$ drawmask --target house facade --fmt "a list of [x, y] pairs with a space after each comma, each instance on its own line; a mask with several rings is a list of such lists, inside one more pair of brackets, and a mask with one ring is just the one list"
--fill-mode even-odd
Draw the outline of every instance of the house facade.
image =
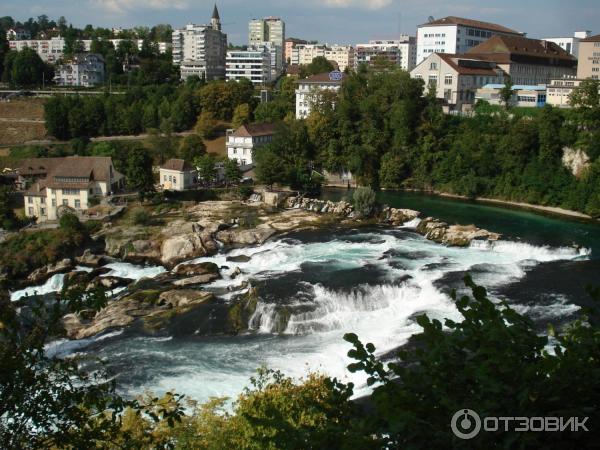
[[[509, 102], [509, 106], [522, 107], [543, 107], [547, 102], [547, 89], [545, 85], [530, 86], [524, 85], [512, 85], [513, 94]], [[501, 96], [501, 92], [505, 85], [503, 84], [488, 84], [476, 90], [475, 100], [483, 100], [493, 105], [505, 105]]]
[[589, 78], [598, 80], [600, 77], [600, 35], [595, 35], [581, 40], [579, 46], [579, 56], [577, 72], [577, 78], [582, 79]]
[[160, 183], [163, 189], [181, 191], [195, 187], [198, 182], [198, 176], [197, 171], [193, 166], [183, 159], [169, 159], [160, 167], [159, 174]]
[[320, 73], [297, 81], [296, 98], [296, 119], [303, 119], [309, 116], [314, 102], [318, 100], [320, 95], [325, 91], [333, 91], [338, 93], [347, 74], [337, 71], [329, 73]]
[[78, 54], [74, 56], [72, 60], [57, 67], [54, 80], [57, 85], [62, 86], [77, 86], [90, 87], [104, 82], [104, 68], [105, 66], [103, 57], [99, 54], [88, 53], [86, 54]]
[[123, 186], [124, 176], [115, 170], [110, 157], [88, 157], [72, 156], [60, 158], [34, 158], [21, 161], [17, 169], [17, 173], [31, 184], [29, 189], [24, 192], [24, 199], [25, 213], [27, 217], [38, 217], [38, 222], [58, 220], [62, 212], [69, 212], [79, 215], [83, 214], [91, 205], [91, 198], [99, 199], [110, 195]]
[[514, 30], [504, 26], [492, 23], [452, 16], [436, 20], [431, 20], [427, 23], [420, 25], [417, 30], [417, 58], [416, 63], [419, 64], [430, 55], [434, 53], [458, 54], [463, 53], [480, 44], [495, 35], [518, 36], [524, 36], [525, 34]]
[[425, 91], [431, 88], [435, 89], [437, 98], [442, 99], [449, 110], [464, 110], [465, 106], [474, 104], [476, 91], [487, 84], [496, 84], [503, 83], [505, 74], [495, 63], [471, 58], [466, 55], [434, 54], [430, 55], [415, 68], [411, 72], [411, 77], [423, 80], [425, 84]]
[[236, 160], [240, 166], [242, 170], [253, 164], [253, 150], [272, 141], [275, 129], [274, 124], [267, 123], [265, 124], [249, 124], [243, 125], [235, 130], [228, 130], [226, 138], [227, 155], [230, 160]]
[[368, 44], [356, 44], [356, 53], [355, 66], [357, 67], [362, 64], [372, 65], [377, 59], [384, 59], [406, 71], [412, 70], [416, 65], [417, 49], [415, 37], [403, 35], [399, 40], [370, 40]]

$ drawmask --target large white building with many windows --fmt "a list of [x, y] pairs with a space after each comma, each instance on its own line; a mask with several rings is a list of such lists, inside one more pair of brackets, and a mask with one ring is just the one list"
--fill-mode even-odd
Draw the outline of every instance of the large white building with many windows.
[[226, 80], [238, 81], [243, 78], [249, 79], [255, 86], [263, 86], [270, 82], [271, 78], [271, 55], [265, 47], [244, 50], [232, 50], [227, 52], [226, 67]]
[[207, 80], [225, 79], [225, 65], [227, 46], [227, 35], [221, 31], [220, 15], [215, 4], [210, 24], [202, 25], [189, 24], [185, 28], [174, 30], [172, 37], [172, 44], [173, 64], [180, 67], [182, 80], [195, 75]]
[[376, 61], [381, 59], [386, 60], [406, 71], [412, 70], [416, 65], [417, 46], [415, 37], [411, 37], [403, 34], [400, 39], [392, 40], [370, 40], [368, 44], [356, 44], [356, 67], [362, 64], [373, 65]]
[[591, 36], [591, 31], [576, 31], [573, 36], [567, 37], [563, 37], [543, 38], [544, 41], [552, 42], [556, 44], [570, 54], [577, 58], [579, 57], [579, 44], [582, 39], [585, 39]]
[[338, 70], [330, 73], [324, 73], [313, 75], [305, 79], [301, 79], [297, 81], [296, 98], [296, 119], [305, 119], [310, 115], [313, 105], [325, 91], [331, 91], [338, 92], [346, 75]]
[[440, 53], [453, 54], [464, 53], [495, 35], [518, 36], [524, 36], [525, 34], [497, 24], [451, 16], [437, 20], [433, 20], [419, 26], [417, 32], [417, 65], [433, 53]]

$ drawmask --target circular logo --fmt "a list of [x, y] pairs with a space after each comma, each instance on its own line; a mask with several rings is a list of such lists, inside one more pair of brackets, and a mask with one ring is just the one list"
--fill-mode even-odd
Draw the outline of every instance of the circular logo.
[[458, 438], [466, 440], [471, 439], [478, 435], [481, 429], [481, 420], [479, 416], [475, 411], [468, 409], [463, 409], [456, 412], [453, 416], [451, 422], [451, 427], [453, 432]]
[[342, 80], [343, 76], [342, 72], [338, 71], [333, 71], [329, 73], [329, 77], [331, 81], [338, 81]]

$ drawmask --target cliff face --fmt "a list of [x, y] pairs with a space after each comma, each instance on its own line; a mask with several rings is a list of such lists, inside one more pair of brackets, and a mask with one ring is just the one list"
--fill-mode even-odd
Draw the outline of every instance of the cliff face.
[[590, 159], [586, 153], [582, 150], [565, 147], [563, 150], [563, 154], [562, 161], [565, 167], [567, 167], [575, 177], [580, 177], [590, 165]]

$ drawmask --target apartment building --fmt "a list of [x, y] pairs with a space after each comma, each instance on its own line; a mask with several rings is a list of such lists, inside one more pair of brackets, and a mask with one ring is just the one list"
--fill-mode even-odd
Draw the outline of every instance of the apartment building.
[[247, 49], [246, 51], [236, 50], [228, 51], [226, 59], [226, 78], [228, 81], [232, 80], [237, 81], [243, 78], [249, 79], [255, 86], [263, 86], [267, 84], [271, 81], [271, 55], [266, 47]]
[[249, 124], [243, 125], [236, 130], [231, 129], [227, 130], [226, 143], [228, 159], [232, 160], [236, 160], [243, 171], [248, 166], [253, 164], [253, 150], [272, 141], [275, 131], [275, 124], [267, 123], [262, 124]]
[[572, 54], [575, 58], [579, 58], [579, 44], [582, 39], [585, 39], [591, 36], [591, 31], [576, 31], [572, 37], [566, 37], [544, 38], [544, 41], [552, 42], [556, 44], [568, 53]]
[[227, 35], [221, 31], [220, 15], [215, 4], [210, 24], [201, 25], [189, 24], [184, 28], [175, 30], [172, 38], [173, 63], [181, 68], [181, 79], [186, 79], [190, 76], [196, 75], [206, 80], [225, 79], [225, 66], [227, 46]]
[[454, 55], [439, 53], [435, 53], [429, 56], [411, 71], [411, 77], [423, 80], [425, 85], [425, 90], [436, 89], [436, 97], [443, 100], [447, 109], [462, 111], [469, 109], [474, 102], [477, 89], [489, 84], [499, 84], [504, 82], [505, 73], [493, 62], [473, 58], [468, 55]]
[[30, 188], [24, 192], [25, 211], [26, 217], [37, 217], [39, 222], [58, 219], [63, 211], [81, 215], [90, 207], [91, 198], [100, 199], [123, 187], [124, 181], [124, 176], [115, 170], [110, 157], [88, 157], [72, 156], [58, 158], [33, 158], [21, 161], [17, 170], [19, 177], [28, 180], [32, 183]]
[[449, 16], [438, 20], [432, 20], [427, 23], [420, 25], [417, 30], [417, 65], [433, 53], [459, 54], [464, 53], [495, 35], [514, 36], [525, 36], [525, 34], [498, 24], [463, 18], [453, 16]]
[[57, 85], [64, 86], [90, 87], [104, 82], [105, 64], [103, 57], [100, 54], [87, 53], [76, 55], [69, 61], [56, 67], [54, 80]]
[[276, 78], [283, 70], [285, 60], [284, 56], [285, 42], [285, 23], [281, 18], [275, 17], [266, 17], [262, 19], [252, 19], [249, 23], [248, 45], [252, 47], [267, 47], [272, 56], [272, 78]]
[[198, 182], [198, 176], [197, 171], [190, 163], [183, 159], [169, 159], [159, 168], [159, 180], [163, 189], [181, 191], [195, 187]]
[[31, 39], [31, 34], [27, 30], [20, 28], [11, 28], [13, 29], [9, 29], [6, 33], [6, 39], [7, 41], [14, 40], [26, 40]]
[[416, 66], [417, 48], [415, 37], [411, 37], [403, 34], [400, 39], [394, 40], [370, 40], [368, 44], [356, 44], [356, 55], [355, 66], [357, 67], [362, 64], [372, 65], [376, 61], [381, 59], [386, 60], [406, 71], [410, 71]]
[[577, 59], [553, 42], [527, 38], [520, 36], [502, 36], [496, 35], [479, 45], [469, 50], [465, 55], [474, 59], [480, 59], [496, 63], [510, 77], [513, 84], [524, 85], [532, 85], [547, 84], [550, 80], [576, 75]]
[[292, 50], [298, 45], [304, 45], [309, 43], [305, 40], [294, 38], [286, 38], [284, 45], [284, 49], [283, 56], [284, 60], [288, 65], [291, 64]]
[[311, 63], [315, 57], [323, 57], [335, 64], [340, 71], [344, 71], [348, 68], [353, 69], [355, 66], [355, 48], [349, 45], [327, 44], [298, 44], [291, 49], [290, 65], [307, 65]]
[[581, 40], [579, 48], [579, 58], [577, 72], [577, 78], [581, 79], [590, 78], [598, 80], [600, 77], [600, 35], [595, 35]]
[[319, 96], [325, 91], [333, 91], [338, 93], [346, 76], [347, 75], [339, 71], [333, 71], [335, 72], [317, 74], [297, 81], [297, 88], [295, 92], [296, 96], [296, 119], [302, 119], [306, 118], [310, 115], [313, 104], [319, 100]]
[[25, 48], [30, 48], [36, 51], [43, 61], [49, 63], [54, 63], [59, 59], [63, 57], [65, 44], [64, 38], [60, 37], [53, 37], [49, 39], [41, 39], [9, 40], [9, 46], [10, 50], [21, 51]]

